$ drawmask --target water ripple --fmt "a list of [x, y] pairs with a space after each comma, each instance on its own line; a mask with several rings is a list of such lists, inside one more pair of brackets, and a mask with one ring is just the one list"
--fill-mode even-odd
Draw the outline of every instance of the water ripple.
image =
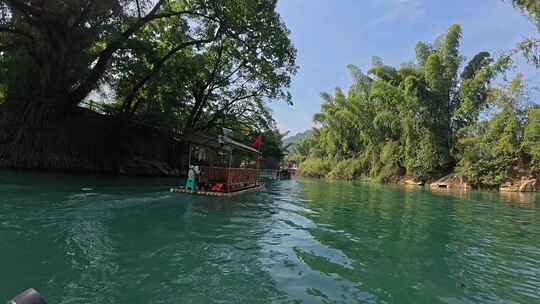
[[0, 244], [0, 269], [11, 277], [8, 282], [0, 281], [0, 296], [12, 295], [27, 287], [36, 287], [53, 303], [253, 303], [540, 303], [540, 203], [536, 196], [508, 195], [486, 192], [459, 193], [404, 189], [392, 186], [310, 180], [284, 181], [269, 185], [265, 192], [230, 198], [208, 198], [169, 193], [165, 185], [176, 184], [175, 180], [117, 179], [57, 176], [57, 180], [38, 174], [0, 173]]

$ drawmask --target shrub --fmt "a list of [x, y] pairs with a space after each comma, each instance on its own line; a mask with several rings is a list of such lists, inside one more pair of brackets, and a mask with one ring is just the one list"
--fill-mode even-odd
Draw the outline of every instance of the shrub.
[[321, 178], [326, 177], [329, 172], [332, 171], [333, 166], [335, 163], [335, 161], [329, 159], [325, 159], [310, 157], [300, 164], [299, 169], [299, 173], [301, 176]]
[[536, 172], [536, 173], [540, 172], [540, 108], [533, 108], [529, 110], [529, 111], [524, 133], [523, 147], [526, 152], [531, 158], [531, 171]]
[[389, 141], [384, 144], [381, 153], [380, 158], [380, 162], [382, 165], [379, 171], [376, 176], [377, 181], [385, 182], [389, 182], [393, 177], [404, 174], [403, 166], [401, 165], [402, 161], [402, 149], [398, 141]]
[[348, 159], [337, 162], [330, 172], [325, 176], [330, 179], [348, 180], [352, 180], [360, 175], [362, 170], [362, 164], [360, 160], [356, 159]]

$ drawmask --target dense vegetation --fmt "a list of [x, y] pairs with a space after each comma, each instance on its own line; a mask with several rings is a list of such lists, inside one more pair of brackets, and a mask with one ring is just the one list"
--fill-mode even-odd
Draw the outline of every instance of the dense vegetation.
[[408, 176], [421, 180], [439, 177], [454, 171], [475, 184], [495, 185], [520, 175], [537, 174], [540, 170], [540, 129], [538, 123], [540, 108], [528, 103], [523, 77], [519, 75], [506, 87], [493, 86], [493, 81], [511, 65], [511, 56], [505, 56], [495, 59], [487, 52], [480, 52], [467, 62], [459, 51], [462, 34], [460, 25], [452, 25], [444, 36], [438, 39], [432, 44], [419, 42], [416, 47], [416, 61], [396, 67], [388, 66], [379, 58], [374, 58], [372, 67], [366, 75], [354, 66], [348, 66], [355, 82], [346, 93], [338, 88], [333, 95], [325, 93], [321, 94], [324, 100], [320, 113], [315, 115], [314, 121], [320, 125], [313, 135], [296, 144], [296, 150], [305, 160], [301, 166], [301, 172], [308, 176], [348, 179], [363, 175], [382, 181], [389, 181], [400, 176]]
[[[84, 163], [95, 162], [114, 154], [114, 162], [121, 162], [135, 145], [124, 140], [129, 137], [141, 137], [143, 128], [156, 130], [175, 138], [198, 132], [212, 132], [224, 127], [232, 128], [240, 138], [258, 132], [275, 132], [275, 124], [266, 104], [270, 100], [291, 101], [287, 89], [296, 68], [295, 61], [296, 51], [288, 37], [289, 32], [276, 12], [276, 0], [105, 0], [101, 1], [91, 0], [0, 0], [0, 162], [5, 166], [37, 168], [75, 168]], [[90, 156], [88, 146], [95, 147]]]
[[290, 136], [286, 137], [283, 141], [284, 146], [285, 145], [290, 145], [289, 150], [290, 152], [297, 153], [296, 148], [299, 147], [295, 144], [297, 143], [304, 139], [309, 137], [313, 134], [313, 130], [305, 130], [307, 131], [297, 133], [297, 134]]

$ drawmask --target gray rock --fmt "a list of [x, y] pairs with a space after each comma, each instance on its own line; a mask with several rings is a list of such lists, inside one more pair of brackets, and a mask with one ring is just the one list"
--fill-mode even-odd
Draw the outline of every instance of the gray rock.
[[519, 187], [519, 192], [534, 192], [538, 190], [538, 184], [539, 184], [537, 179], [524, 179], [526, 180], [522, 180]]

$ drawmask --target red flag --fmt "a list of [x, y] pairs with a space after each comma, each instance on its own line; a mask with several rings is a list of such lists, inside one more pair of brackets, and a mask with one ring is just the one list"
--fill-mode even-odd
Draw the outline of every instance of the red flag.
[[262, 134], [259, 134], [255, 139], [253, 143], [252, 144], [253, 147], [257, 149], [261, 149], [259, 148], [261, 147], [263, 142], [262, 141]]

